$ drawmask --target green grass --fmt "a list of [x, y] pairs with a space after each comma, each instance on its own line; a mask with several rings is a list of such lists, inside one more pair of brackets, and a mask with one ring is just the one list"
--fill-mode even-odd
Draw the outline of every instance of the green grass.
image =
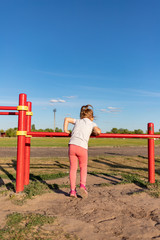
[[59, 225], [56, 221], [56, 217], [52, 216], [48, 216], [44, 214], [32, 213], [28, 213], [24, 214], [18, 213], [14, 212], [16, 213], [9, 214], [7, 217], [6, 225], [1, 229], [0, 230], [0, 239], [3, 240], [9, 239], [12, 240], [41, 240], [45, 239], [46, 240], [61, 239], [68, 240], [66, 239], [75, 240], [79, 240], [79, 239], [74, 233], [72, 234], [65, 232], [64, 231]]
[[40, 237], [42, 233], [42, 231], [40, 227], [44, 225], [45, 224], [53, 224], [55, 220], [55, 217], [47, 216], [39, 214], [35, 214], [31, 213], [27, 214], [14, 213], [9, 215], [8, 214], [6, 225], [3, 229], [0, 230], [0, 239], [8, 239], [15, 240], [24, 239], [22, 240], [29, 239], [44, 239]]
[[[145, 139], [129, 139], [103, 138], [90, 138], [89, 143], [89, 147], [111, 146], [147, 146], [147, 140]], [[58, 137], [54, 138], [45, 138], [41, 137], [43, 138], [31, 138], [31, 146], [34, 147], [68, 147], [69, 138], [62, 138]], [[17, 145], [17, 138], [0, 138], [0, 147], [16, 147]], [[155, 140], [155, 145], [160, 145], [160, 140]]]

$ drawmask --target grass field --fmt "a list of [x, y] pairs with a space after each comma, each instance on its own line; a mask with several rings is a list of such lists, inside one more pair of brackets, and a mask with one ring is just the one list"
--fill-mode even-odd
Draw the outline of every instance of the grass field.
[[[147, 146], [147, 140], [145, 139], [125, 139], [101, 138], [91, 138], [89, 141], [89, 147], [108, 146]], [[32, 138], [31, 141], [31, 145], [34, 147], [66, 147], [68, 146], [69, 138], [60, 138], [56, 137], [58, 138]], [[17, 143], [17, 138], [0, 138], [0, 147], [16, 147]], [[155, 145], [160, 145], [160, 140], [155, 140]]]
[[[131, 174], [136, 174], [143, 178], [143, 179], [147, 180], [148, 176], [148, 161], [147, 157], [135, 156], [125, 156], [107, 155], [101, 156], [89, 157], [88, 166], [88, 173], [97, 173], [114, 175]], [[41, 158], [37, 157], [35, 158], [31, 158], [30, 166], [30, 170], [31, 176], [42, 176], [43, 180], [52, 179], [56, 176], [64, 176], [69, 174], [69, 162], [68, 157], [58, 158]], [[15, 180], [16, 174], [16, 159], [12, 158], [0, 158], [0, 174], [1, 178], [7, 178], [11, 180]], [[160, 159], [158, 156], [155, 160], [156, 175], [156, 179], [159, 180], [160, 170]]]
[[[107, 155], [108, 156], [97, 156], [89, 158], [88, 171], [91, 173], [95, 172], [103, 174], [119, 175], [126, 174], [136, 174], [143, 178], [143, 179], [147, 180], [148, 176], [148, 159], [144, 157], [136, 156], [135, 157]], [[31, 158], [30, 167], [30, 172], [32, 176], [42, 176], [42, 179], [52, 179], [57, 176], [66, 175], [69, 173], [69, 167], [68, 156], [61, 158], [49, 158], [45, 157], [41, 158]], [[89, 147], [104, 146], [147, 146], [147, 140], [143, 139], [98, 139], [92, 138], [89, 142]], [[34, 147], [67, 147], [68, 145], [69, 138], [32, 138], [32, 143], [30, 144]], [[8, 178], [15, 181], [16, 173], [16, 159], [14, 158], [0, 158], [0, 176], [3, 178]], [[17, 142], [15, 138], [0, 138], [0, 147], [15, 147]], [[160, 160], [158, 157], [155, 159], [156, 165], [155, 164], [156, 173], [156, 178], [159, 179], [160, 171]], [[159, 140], [155, 140], [155, 144], [160, 144]]]

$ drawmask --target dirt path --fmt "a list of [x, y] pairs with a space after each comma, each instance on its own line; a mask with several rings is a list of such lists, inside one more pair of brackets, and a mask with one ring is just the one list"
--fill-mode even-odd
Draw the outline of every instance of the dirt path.
[[[138, 186], [134, 184], [118, 185], [113, 185], [109, 187], [100, 187], [99, 183], [103, 182], [107, 183], [113, 181], [111, 179], [88, 175], [88, 187], [89, 195], [88, 199], [83, 199], [79, 197], [77, 199], [73, 199], [68, 196], [68, 190], [64, 189], [38, 196], [33, 199], [28, 201], [24, 206], [18, 206], [14, 205], [5, 197], [0, 197], [0, 203], [2, 207], [0, 211], [1, 213], [0, 224], [3, 228], [5, 221], [6, 215], [13, 212], [26, 213], [32, 212], [57, 217], [56, 226], [47, 227], [48, 232], [57, 228], [61, 228], [65, 233], [74, 234], [81, 240], [129, 240], [142, 240], [160, 239], [160, 208], [159, 199], [153, 198], [146, 193]], [[55, 183], [59, 184], [68, 182], [67, 176], [66, 178], [49, 181], [48, 183]], [[53, 235], [51, 239], [57, 240]], [[58, 240], [62, 240], [63, 238], [59, 237]]]
[[[110, 154], [115, 155], [136, 156], [140, 155], [141, 156], [147, 156], [148, 152], [148, 148], [146, 147], [141, 147], [135, 146], [137, 147], [90, 147], [89, 150], [89, 156], [94, 156]], [[61, 148], [48, 147], [50, 148], [44, 147], [45, 148], [37, 147], [32, 147], [31, 150], [31, 157], [66, 157], [68, 153], [68, 149], [59, 147]], [[0, 157], [16, 157], [17, 151], [17, 149], [15, 148], [5, 148], [1, 147], [0, 150]], [[155, 147], [155, 155], [160, 155], [160, 147]]]
[[[0, 196], [0, 217], [0, 228], [4, 228], [6, 217], [7, 215], [14, 212], [23, 213], [38, 213], [49, 216], [56, 216], [56, 222], [51, 226], [43, 226], [42, 230], [47, 231], [50, 237], [49, 239], [58, 240], [65, 240], [63, 233], [61, 236], [60, 232], [64, 232], [72, 235], [76, 235], [78, 240], [145, 240], [160, 239], [160, 199], [149, 196], [144, 189], [134, 184], [114, 185], [121, 180], [117, 176], [89, 175], [88, 173], [87, 184], [87, 188], [90, 196], [86, 199], [79, 197], [75, 199], [70, 198], [68, 194], [69, 189], [65, 188], [62, 188], [40, 196], [36, 196], [33, 200], [29, 200], [22, 206], [14, 205], [8, 197], [9, 196]], [[101, 148], [89, 148], [89, 155], [92, 156], [109, 154], [114, 155], [120, 155], [135, 156], [139, 155], [143, 156], [147, 156], [147, 147], [105, 147]], [[67, 148], [32, 148], [31, 155], [33, 157], [67, 157]], [[16, 156], [16, 148], [0, 148], [0, 157], [12, 157]], [[69, 177], [47, 181], [46, 184], [54, 184], [65, 185], [69, 184]], [[160, 148], [156, 146], [155, 151], [155, 155], [160, 155]], [[52, 231], [59, 231], [58, 238], [52, 235]], [[79, 176], [78, 174], [77, 185], [79, 182]], [[5, 180], [0, 185], [3, 187]], [[105, 186], [108, 182], [111, 186]]]

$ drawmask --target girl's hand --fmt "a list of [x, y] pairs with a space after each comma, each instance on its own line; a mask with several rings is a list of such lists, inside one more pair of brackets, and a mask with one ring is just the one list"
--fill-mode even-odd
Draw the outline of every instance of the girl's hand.
[[101, 129], [97, 127], [94, 127], [92, 133], [93, 136], [97, 136], [101, 134]]
[[70, 131], [66, 130], [66, 131], [63, 132], [70, 134]]

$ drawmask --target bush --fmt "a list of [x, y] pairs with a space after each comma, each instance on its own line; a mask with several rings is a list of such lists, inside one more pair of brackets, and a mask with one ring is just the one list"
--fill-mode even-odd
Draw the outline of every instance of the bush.
[[16, 132], [17, 132], [16, 128], [12, 129], [14, 128], [9, 128], [11, 129], [6, 130], [6, 137], [16, 137]]

